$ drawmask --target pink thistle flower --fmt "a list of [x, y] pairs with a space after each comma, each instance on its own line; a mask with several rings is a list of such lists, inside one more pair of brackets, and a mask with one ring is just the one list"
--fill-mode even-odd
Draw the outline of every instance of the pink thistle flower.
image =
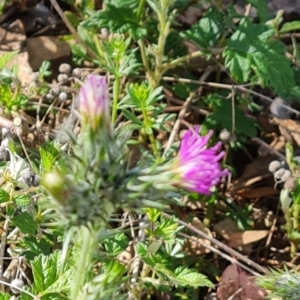
[[109, 106], [110, 102], [106, 80], [104, 76], [93, 75], [89, 75], [87, 79], [80, 89], [79, 94], [79, 111], [82, 117], [83, 125], [90, 125], [94, 130], [102, 125], [109, 126], [110, 122], [110, 117]]
[[206, 136], [200, 136], [198, 133], [200, 126], [196, 126], [195, 130], [188, 130], [184, 136], [181, 143], [176, 161], [178, 165], [176, 169], [180, 175], [181, 179], [180, 185], [188, 190], [207, 195], [211, 194], [211, 188], [218, 184], [222, 176], [230, 174], [227, 169], [221, 170], [220, 161], [224, 155], [224, 151], [220, 152], [221, 142], [219, 142], [214, 146], [209, 148], [207, 145], [214, 131], [210, 130]]

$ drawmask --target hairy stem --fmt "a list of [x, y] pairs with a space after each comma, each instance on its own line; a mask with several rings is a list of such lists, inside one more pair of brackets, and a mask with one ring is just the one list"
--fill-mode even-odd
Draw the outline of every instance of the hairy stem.
[[117, 115], [118, 101], [119, 94], [120, 90], [120, 86], [121, 82], [119, 77], [117, 76], [116, 75], [115, 80], [113, 86], [113, 101], [112, 118], [112, 122], [113, 124], [116, 120]]

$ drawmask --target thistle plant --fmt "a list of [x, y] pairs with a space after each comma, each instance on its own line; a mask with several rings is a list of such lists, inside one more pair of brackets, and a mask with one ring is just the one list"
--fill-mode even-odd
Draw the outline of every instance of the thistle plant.
[[272, 293], [266, 297], [269, 299], [276, 297], [278, 297], [282, 300], [295, 300], [299, 299], [300, 295], [300, 291], [299, 287], [300, 281], [300, 276], [295, 269], [289, 270], [285, 266], [284, 270], [271, 270], [267, 275], [257, 278], [257, 284], [267, 290], [270, 290]]
[[[43, 175], [43, 185], [48, 191], [52, 202], [66, 229], [63, 256], [64, 258], [73, 235], [80, 241], [80, 247], [75, 246], [73, 255], [76, 259], [70, 291], [71, 299], [89, 299], [88, 290], [94, 295], [102, 293], [110, 280], [104, 280], [103, 273], [91, 280], [93, 267], [99, 260], [95, 260], [99, 234], [107, 230], [110, 217], [116, 209], [140, 209], [153, 206], [166, 205], [178, 200], [182, 189], [208, 194], [212, 192], [212, 188], [219, 183], [221, 177], [228, 174], [228, 170], [221, 170], [220, 161], [224, 154], [220, 149], [220, 143], [208, 148], [208, 143], [213, 133], [211, 130], [205, 137], [198, 134], [199, 126], [188, 130], [181, 143], [178, 156], [170, 161], [158, 162], [146, 167], [147, 162], [140, 162], [134, 169], [129, 169], [126, 143], [128, 136], [114, 130], [114, 126], [110, 123], [108, 90], [105, 77], [90, 75], [86, 80], [79, 92], [79, 117], [81, 121], [82, 128], [78, 138], [71, 135], [73, 143], [71, 155], [62, 154], [60, 167]], [[117, 276], [123, 276], [124, 268], [116, 263]], [[93, 284], [97, 285], [97, 289], [92, 287]]]

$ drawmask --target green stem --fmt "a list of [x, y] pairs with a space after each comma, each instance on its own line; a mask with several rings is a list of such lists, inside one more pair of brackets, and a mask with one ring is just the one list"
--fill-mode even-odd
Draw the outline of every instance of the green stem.
[[[183, 63], [186, 63], [190, 61], [191, 59], [203, 56], [205, 54], [203, 51], [199, 50], [188, 55], [177, 58], [170, 62], [166, 63], [162, 65], [162, 71], [163, 73], [167, 71], [168, 70], [172, 69]], [[220, 54], [225, 50], [223, 49], [214, 49], [209, 51], [213, 54]]]
[[[150, 134], [147, 133], [149, 137], [152, 148], [154, 155], [159, 163], [161, 157], [156, 145], [156, 141], [154, 136], [153, 133], [152, 128]], [[143, 108], [142, 110], [143, 116], [145, 127], [145, 128], [149, 128], [151, 127], [149, 119], [147, 113], [146, 109]]]
[[[155, 67], [155, 80], [151, 88], [154, 89], [157, 87], [164, 73], [163, 68], [162, 69], [163, 63], [164, 51], [167, 37], [170, 31], [171, 23], [175, 14], [175, 11], [172, 12], [170, 16], [168, 15], [169, 7], [169, 3], [167, 2], [162, 1], [162, 6], [160, 11], [158, 11], [159, 27], [159, 34], [157, 50], [156, 49], [155, 56], [156, 60]], [[163, 4], [167, 5], [163, 7]]]
[[81, 227], [80, 230], [79, 234], [81, 235], [81, 247], [79, 256], [77, 260], [76, 261], [76, 267], [74, 279], [72, 288], [71, 289], [71, 299], [77, 300], [79, 296], [81, 290], [84, 284], [86, 272], [88, 272], [87, 264], [89, 260], [89, 255], [92, 248], [91, 245], [92, 240], [91, 233], [89, 229], [85, 227]]
[[97, 35], [94, 35], [93, 38], [93, 40], [95, 44], [98, 54], [99, 57], [102, 58], [104, 57], [104, 55], [99, 39]]
[[297, 233], [299, 229], [299, 215], [300, 205], [298, 203], [294, 203], [292, 207], [293, 211], [293, 231], [294, 229]]
[[117, 75], [115, 78], [115, 80], [113, 86], [113, 101], [112, 118], [112, 123], [114, 124], [116, 120], [117, 115], [118, 101], [118, 100], [120, 89], [121, 80], [120, 79]]
[[137, 17], [140, 18], [142, 17], [144, 11], [144, 7], [146, 2], [146, 0], [140, 0], [139, 3], [139, 5], [137, 11]]
[[285, 214], [286, 224], [286, 230], [288, 234], [289, 237], [292, 233], [293, 227], [291, 216], [291, 212], [289, 208]]
[[206, 226], [204, 227], [209, 227], [210, 225], [211, 218], [213, 214], [214, 208], [214, 201], [209, 201], [207, 207], [207, 209], [205, 217], [203, 221], [203, 224]]

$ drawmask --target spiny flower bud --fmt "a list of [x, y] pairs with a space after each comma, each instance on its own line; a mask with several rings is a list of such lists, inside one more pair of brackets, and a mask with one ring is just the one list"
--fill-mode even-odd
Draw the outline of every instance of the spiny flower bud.
[[94, 130], [98, 128], [102, 125], [109, 127], [110, 126], [109, 107], [109, 99], [108, 90], [105, 77], [96, 75], [89, 75], [84, 85], [80, 88], [79, 95], [79, 111], [82, 117], [82, 121], [84, 126], [90, 126]]
[[196, 126], [195, 130], [188, 130], [182, 140], [176, 162], [177, 166], [175, 170], [181, 176], [181, 182], [179, 185], [189, 190], [208, 195], [211, 194], [211, 188], [218, 184], [222, 176], [230, 174], [227, 169], [221, 170], [220, 161], [224, 155], [224, 152], [219, 152], [221, 146], [221, 142], [219, 142], [214, 146], [209, 148], [208, 143], [213, 133], [212, 129], [206, 136], [200, 136], [198, 133], [200, 126]]
[[42, 180], [42, 184], [50, 193], [57, 202], [63, 205], [67, 198], [66, 199], [65, 179], [63, 175], [58, 171], [52, 171], [54, 172], [47, 173], [43, 176]]

